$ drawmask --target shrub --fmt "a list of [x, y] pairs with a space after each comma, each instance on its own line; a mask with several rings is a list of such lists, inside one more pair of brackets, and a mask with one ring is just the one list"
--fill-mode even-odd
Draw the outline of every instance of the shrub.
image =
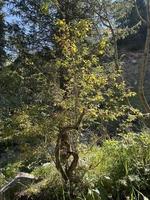
[[[150, 182], [150, 135], [148, 131], [144, 131], [141, 134], [129, 133], [126, 135], [122, 136], [118, 139], [111, 139], [104, 141], [102, 146], [95, 146], [97, 145], [90, 146], [81, 144], [79, 147], [80, 153], [80, 161], [77, 170], [76, 168], [78, 176], [76, 182], [71, 186], [73, 191], [74, 199], [95, 200], [100, 200], [110, 199], [114, 200], [131, 199], [142, 199], [147, 200], [150, 196], [149, 192]], [[60, 199], [65, 200], [69, 199], [69, 194], [70, 186], [68, 185], [64, 186], [60, 175], [56, 169], [54, 164], [50, 162], [43, 165], [35, 168], [32, 172], [35, 176], [39, 178], [38, 182], [33, 184], [28, 188], [21, 192], [19, 196], [20, 199], [31, 199], [40, 200], [42, 199], [47, 200], [51, 199], [52, 200]]]

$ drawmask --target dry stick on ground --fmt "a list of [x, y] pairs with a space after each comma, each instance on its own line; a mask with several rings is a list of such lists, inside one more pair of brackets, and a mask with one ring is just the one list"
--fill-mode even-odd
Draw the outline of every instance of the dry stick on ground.
[[143, 59], [142, 65], [139, 68], [139, 83], [138, 90], [140, 101], [144, 108], [146, 113], [150, 113], [150, 107], [145, 96], [144, 87], [144, 81], [145, 73], [148, 62], [149, 55], [150, 41], [150, 4], [149, 6], [150, 2], [149, 0], [147, 0], [146, 11], [147, 9], [147, 21], [144, 20], [140, 14], [137, 6], [136, 1], [135, 3], [137, 12], [139, 16], [143, 23], [146, 23], [147, 27], [147, 33], [145, 45]]

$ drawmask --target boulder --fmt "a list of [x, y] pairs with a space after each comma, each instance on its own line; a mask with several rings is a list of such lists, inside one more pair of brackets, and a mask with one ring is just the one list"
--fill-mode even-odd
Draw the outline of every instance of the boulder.
[[37, 178], [30, 174], [22, 172], [21, 172], [17, 174], [16, 177], [9, 182], [3, 187], [0, 190], [0, 200], [15, 200], [15, 194], [21, 192], [22, 189], [25, 188], [34, 181], [38, 179]]

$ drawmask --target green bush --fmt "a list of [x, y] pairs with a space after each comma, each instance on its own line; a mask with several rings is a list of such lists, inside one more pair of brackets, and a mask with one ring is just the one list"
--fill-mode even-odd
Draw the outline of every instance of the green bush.
[[[80, 158], [79, 165], [77, 169], [77, 180], [71, 187], [72, 192], [73, 190], [74, 199], [95, 200], [103, 200], [107, 199], [118, 200], [127, 199], [134, 200], [138, 200], [142, 199], [147, 200], [150, 198], [149, 190], [150, 186], [150, 135], [148, 131], [144, 131], [141, 134], [129, 133], [126, 135], [122, 136], [118, 139], [111, 139], [104, 141], [103, 146], [95, 146], [97, 145], [89, 146], [81, 144], [79, 148], [80, 152]], [[69, 199], [69, 185], [64, 186], [60, 175], [56, 169], [54, 163], [51, 162], [35, 168], [32, 172], [35, 176], [39, 178], [38, 182], [33, 184], [28, 188], [21, 192], [20, 199], [25, 198], [32, 198], [36, 200], [42, 200], [40, 199], [49, 200], [53, 200], [60, 199], [65, 200]]]
[[[93, 167], [93, 169], [87, 171], [84, 178], [90, 181], [91, 179], [93, 185], [92, 189], [99, 191], [99, 199], [106, 199], [110, 198], [115, 199], [122, 199], [124, 195], [124, 197], [131, 199], [135, 199], [139, 196], [143, 198], [145, 196], [150, 197], [149, 195], [150, 179], [150, 134], [145, 132], [140, 135], [134, 134], [135, 133], [130, 133], [122, 138], [120, 141], [114, 140], [108, 140], [104, 142], [103, 146], [99, 148], [94, 147], [88, 157], [92, 154], [92, 158], [89, 164], [94, 166], [94, 162], [96, 167]], [[99, 162], [98, 166], [95, 164]]]

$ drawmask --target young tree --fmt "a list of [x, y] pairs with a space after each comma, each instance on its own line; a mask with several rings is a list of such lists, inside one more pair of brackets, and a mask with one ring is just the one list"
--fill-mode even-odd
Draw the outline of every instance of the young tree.
[[[102, 123], [116, 121], [120, 118], [127, 118], [124, 120], [130, 123], [136, 118], [137, 110], [127, 105], [125, 100], [134, 94], [126, 90], [125, 81], [119, 82], [118, 81], [121, 77], [120, 70], [116, 70], [116, 74], [112, 73], [115, 64], [111, 62], [106, 64], [101, 61], [104, 53], [105, 55], [107, 47], [107, 40], [103, 38], [94, 48], [95, 54], [90, 47], [88, 41], [88, 33], [92, 26], [90, 22], [86, 20], [81, 20], [75, 23], [68, 23], [64, 20], [58, 20], [57, 24], [59, 28], [55, 38], [61, 50], [63, 57], [57, 58], [55, 64], [57, 68], [63, 68], [67, 69], [65, 88], [62, 89], [58, 83], [57, 88], [57, 93], [60, 93], [59, 98], [56, 103], [61, 110], [56, 117], [58, 117], [58, 130], [55, 152], [56, 167], [60, 172], [65, 182], [72, 182], [76, 177], [75, 173], [79, 159], [79, 155], [77, 150], [78, 144], [78, 138], [80, 138], [79, 126], [82, 122], [84, 128], [88, 126], [89, 129], [91, 124], [95, 124], [99, 122], [99, 129]], [[74, 157], [72, 161], [70, 161], [70, 156]], [[127, 116], [125, 116], [125, 112], [129, 112]]]

